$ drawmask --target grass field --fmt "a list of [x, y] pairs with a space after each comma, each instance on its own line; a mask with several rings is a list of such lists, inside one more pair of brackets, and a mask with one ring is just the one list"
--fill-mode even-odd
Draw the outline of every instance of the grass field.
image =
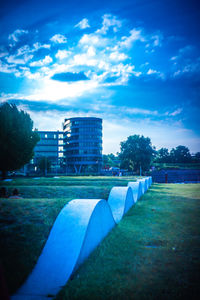
[[65, 204], [69, 201], [76, 198], [94, 198], [107, 199], [110, 191], [113, 186], [126, 185], [131, 180], [135, 178], [117, 177], [61, 177], [59, 178], [44, 178], [36, 179], [22, 178], [14, 179], [10, 182], [4, 181], [0, 181], [0, 186], [5, 186], [8, 191], [8, 195], [11, 195], [14, 188], [17, 188], [23, 199], [0, 199], [0, 259], [3, 266], [10, 293], [13, 293], [22, 284], [33, 268], [44, 246], [49, 234], [51, 228], [58, 214]]
[[200, 242], [199, 230], [200, 224], [199, 212], [200, 204], [200, 184], [180, 185], [161, 185], [155, 184], [143, 197], [128, 213], [124, 218], [112, 231], [82, 266], [57, 297], [57, 300], [70, 299], [133, 299], [138, 300], [145, 299], [199, 299], [199, 272], [200, 260], [199, 256]]
[[[199, 255], [200, 239], [199, 235], [200, 221], [199, 217], [200, 197], [200, 184], [177, 185], [171, 184], [154, 184], [151, 188], [112, 231], [81, 267], [58, 295], [56, 300], [76, 299], [182, 299], [186, 296], [194, 299], [198, 299], [197, 295], [199, 282]], [[8, 188], [18, 187], [22, 195], [28, 198], [20, 199], [0, 199], [1, 210], [0, 253], [10, 291], [15, 291], [20, 285], [33, 267], [48, 236], [51, 227], [57, 215], [66, 202], [74, 198], [106, 198], [113, 185], [126, 185], [130, 178], [84, 178], [43, 179], [37, 180], [19, 179], [15, 181], [6, 183]]]

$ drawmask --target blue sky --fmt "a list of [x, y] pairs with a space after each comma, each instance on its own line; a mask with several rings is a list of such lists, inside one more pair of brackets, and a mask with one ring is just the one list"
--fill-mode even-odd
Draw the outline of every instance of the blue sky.
[[200, 151], [200, 129], [199, 125], [200, 105], [200, 46], [199, 29], [200, 12], [197, 1], [148, 0], [92, 1], [50, 1], [21, 1], [5, 1], [1, 2], [0, 23], [0, 102], [8, 101], [16, 103], [20, 108], [29, 112], [34, 122], [34, 126], [40, 130], [61, 130], [64, 118], [79, 116], [94, 116], [103, 118], [104, 122], [103, 141], [104, 153], [116, 153], [119, 149], [120, 141], [126, 140], [129, 135], [140, 134], [150, 137], [157, 149], [164, 147], [170, 149], [179, 145], [185, 145], [193, 152]]

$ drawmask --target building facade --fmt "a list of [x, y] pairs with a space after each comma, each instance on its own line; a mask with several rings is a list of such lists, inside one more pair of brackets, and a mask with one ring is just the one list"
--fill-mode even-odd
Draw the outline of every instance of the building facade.
[[32, 163], [37, 167], [39, 161], [41, 157], [47, 157], [48, 159], [51, 163], [51, 171], [54, 173], [60, 169], [63, 164], [64, 160], [64, 151], [63, 132], [61, 131], [38, 131], [39, 137], [40, 135], [40, 140], [37, 144], [34, 149], [34, 158]]
[[64, 147], [67, 171], [67, 173], [74, 173], [78, 174], [83, 173], [99, 173], [101, 169], [102, 165], [102, 119], [98, 118], [90, 117], [79, 117], [73, 118], [65, 119], [63, 126], [64, 136]]

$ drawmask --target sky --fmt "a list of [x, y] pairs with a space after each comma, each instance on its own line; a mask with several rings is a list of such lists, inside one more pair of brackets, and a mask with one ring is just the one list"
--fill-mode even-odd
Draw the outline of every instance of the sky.
[[136, 134], [148, 136], [157, 150], [163, 147], [170, 149], [179, 145], [187, 146], [192, 153], [200, 151], [200, 128], [199, 124], [200, 114], [200, 8], [197, 0], [114, 0], [89, 1], [47, 0], [17, 0], [2, 0], [1, 4], [0, 19], [0, 102], [15, 103], [19, 108], [28, 112], [34, 122], [34, 128], [41, 130], [62, 130], [62, 124], [65, 118], [76, 117], [99, 117], [103, 119], [103, 154], [120, 152], [120, 142], [126, 140], [128, 136]]

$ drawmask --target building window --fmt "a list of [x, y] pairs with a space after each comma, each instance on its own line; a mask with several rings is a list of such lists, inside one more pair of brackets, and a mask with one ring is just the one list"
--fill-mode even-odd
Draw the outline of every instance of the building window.
[[63, 134], [59, 134], [59, 139], [63, 139]]
[[63, 147], [58, 147], [58, 151], [63, 151]]
[[59, 153], [58, 156], [59, 158], [64, 156], [63, 153]]
[[54, 139], [56, 139], [56, 134], [54, 134]]
[[45, 138], [48, 138], [48, 136], [49, 135], [45, 134]]
[[63, 140], [59, 140], [58, 143], [59, 145], [63, 145]]

